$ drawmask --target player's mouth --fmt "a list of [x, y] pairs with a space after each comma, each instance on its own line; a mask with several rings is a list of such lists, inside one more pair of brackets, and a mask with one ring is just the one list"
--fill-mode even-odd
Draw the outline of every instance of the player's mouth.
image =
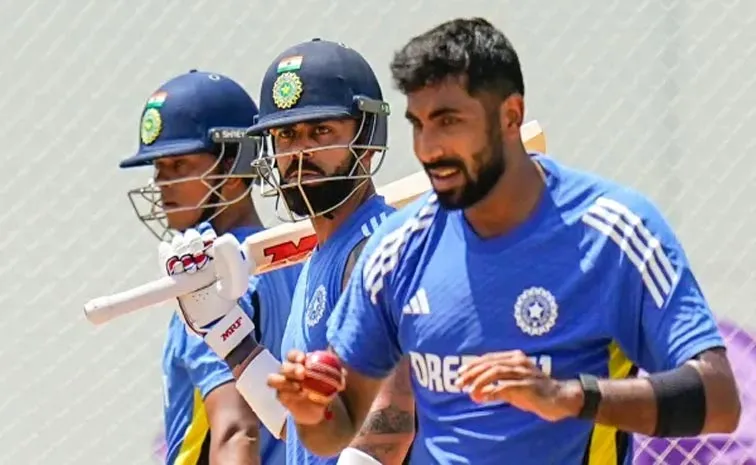
[[451, 189], [459, 184], [463, 176], [461, 170], [455, 167], [443, 167], [441, 168], [436, 168], [428, 169], [427, 172], [435, 191], [443, 191]]
[[287, 177], [286, 180], [287, 183], [292, 184], [299, 182], [316, 180], [324, 178], [322, 177], [324, 176], [320, 173], [309, 171], [302, 171], [300, 176], [300, 173], [295, 173]]

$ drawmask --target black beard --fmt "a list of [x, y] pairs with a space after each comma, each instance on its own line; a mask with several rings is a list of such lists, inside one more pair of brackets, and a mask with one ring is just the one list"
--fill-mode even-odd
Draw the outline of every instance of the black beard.
[[[294, 186], [289, 188], [283, 189], [283, 197], [290, 210], [295, 214], [301, 216], [307, 216], [318, 215], [334, 207], [346, 199], [353, 191], [358, 181], [354, 179], [332, 180], [324, 179], [319, 185], [304, 185], [300, 187]], [[306, 197], [309, 202], [309, 209], [305, 198]], [[304, 191], [305, 196], [302, 195], [302, 191]]]
[[[319, 173], [324, 179], [317, 184], [306, 184], [299, 186], [293, 185], [282, 190], [284, 199], [288, 207], [295, 215], [308, 217], [320, 215], [343, 202], [355, 189], [359, 180], [355, 179], [347, 179], [329, 180], [325, 173], [318, 167], [306, 160], [302, 160], [300, 165], [290, 167], [285, 178], [289, 179], [299, 169]], [[330, 176], [347, 176], [352, 173], [358, 160], [351, 156], [347, 161]]]
[[465, 182], [461, 190], [452, 190], [436, 194], [440, 205], [445, 209], [452, 210], [466, 209], [476, 204], [489, 194], [506, 170], [506, 165], [504, 159], [504, 150], [499, 127], [495, 120], [489, 120], [488, 143], [489, 148], [473, 154], [472, 161], [478, 168], [474, 180], [460, 158], [453, 158], [440, 161], [431, 165], [425, 165], [426, 169], [437, 167], [453, 167], [458, 169], [465, 178]]

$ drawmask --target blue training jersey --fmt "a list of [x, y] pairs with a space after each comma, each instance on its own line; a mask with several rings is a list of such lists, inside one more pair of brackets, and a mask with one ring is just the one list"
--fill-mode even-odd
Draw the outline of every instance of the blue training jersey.
[[557, 379], [573, 379], [583, 372], [606, 378], [634, 377], [638, 367], [652, 373], [677, 367], [703, 350], [724, 345], [712, 314], [676, 236], [653, 204], [636, 192], [590, 174], [568, 168], [543, 155], [533, 157], [546, 172], [546, 188], [536, 209], [525, 222], [504, 235], [484, 240], [474, 232], [461, 211], [446, 211], [438, 206], [432, 193], [390, 217], [369, 241], [330, 320], [328, 341], [349, 368], [372, 377], [385, 377], [405, 353], [410, 359], [419, 426], [411, 463], [499, 465], [504, 461], [521, 465], [587, 465], [631, 464], [631, 438], [615, 429], [576, 418], [551, 423], [502, 402], [477, 404], [455, 386], [458, 368], [470, 358], [492, 352], [522, 349], [545, 373]]
[[[282, 344], [281, 352], [284, 356], [290, 350], [295, 348], [307, 352], [327, 349], [328, 345], [326, 335], [328, 318], [342, 292], [347, 264], [355, 248], [365, 241], [379, 225], [393, 210], [380, 196], [374, 196], [356, 210], [328, 239], [323, 245], [318, 247], [305, 264], [298, 281], [292, 302], [292, 307]], [[310, 453], [298, 440], [296, 428], [293, 421], [288, 421], [287, 426], [287, 465], [335, 464], [338, 457], [324, 458]]]
[[[164, 380], [164, 415], [167, 449], [166, 465], [197, 465], [210, 464], [208, 459], [210, 431], [204, 403], [206, 396], [216, 387], [235, 380], [226, 363], [217, 356], [201, 338], [187, 329], [175, 312], [171, 319], [164, 348], [162, 365]], [[260, 276], [251, 276], [249, 291], [239, 302], [243, 310], [255, 321], [255, 313], [259, 311], [258, 319], [262, 343], [280, 360], [279, 350], [290, 307], [292, 296], [301, 265], [297, 265]], [[260, 450], [263, 465], [280, 465], [285, 463], [285, 443], [274, 438], [262, 425], [260, 431]], [[241, 243], [249, 235], [259, 232], [260, 228], [239, 228], [230, 231]]]

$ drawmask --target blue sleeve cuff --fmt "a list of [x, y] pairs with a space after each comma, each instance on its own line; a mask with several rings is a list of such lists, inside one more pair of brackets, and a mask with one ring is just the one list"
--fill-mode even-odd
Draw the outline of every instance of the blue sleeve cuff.
[[229, 382], [235, 381], [233, 375], [230, 371], [219, 371], [212, 374], [205, 379], [198, 387], [202, 397], [204, 399], [215, 389], [220, 386]]
[[720, 347], [726, 348], [726, 343], [720, 335], [711, 335], [698, 341], [694, 344], [692, 344], [679, 353], [675, 362], [676, 367], [682, 366], [686, 362], [702, 352], [712, 349]]

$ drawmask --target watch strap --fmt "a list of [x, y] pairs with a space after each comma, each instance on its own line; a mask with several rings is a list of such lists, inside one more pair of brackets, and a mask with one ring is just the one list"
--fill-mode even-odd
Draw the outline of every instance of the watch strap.
[[583, 406], [578, 414], [578, 418], [592, 420], [596, 417], [602, 397], [597, 377], [589, 374], [580, 374], [579, 379], [584, 397]]

